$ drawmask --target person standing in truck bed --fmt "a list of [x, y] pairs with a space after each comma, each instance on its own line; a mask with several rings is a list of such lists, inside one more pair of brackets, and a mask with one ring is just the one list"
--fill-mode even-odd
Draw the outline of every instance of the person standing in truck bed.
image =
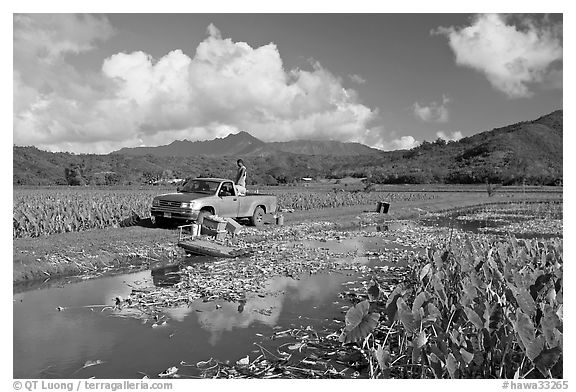
[[236, 190], [239, 195], [245, 195], [246, 193], [246, 167], [242, 159], [238, 159], [237, 162], [238, 170], [237, 168], [237, 173], [235, 181], [236, 186]]

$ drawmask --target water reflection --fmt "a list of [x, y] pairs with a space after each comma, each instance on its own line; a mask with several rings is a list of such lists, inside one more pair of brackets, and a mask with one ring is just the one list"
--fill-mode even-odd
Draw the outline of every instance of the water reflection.
[[[323, 304], [336, 298], [336, 294], [342, 289], [342, 283], [350, 278], [340, 274], [320, 274], [307, 277], [301, 280], [285, 277], [276, 277], [269, 280], [265, 291], [267, 295], [263, 297], [256, 295], [251, 296], [241, 303], [231, 303], [222, 301], [206, 303], [199, 301], [195, 302], [190, 306], [175, 308], [165, 310], [165, 314], [170, 318], [182, 322], [192, 315], [196, 315], [198, 322], [202, 328], [210, 332], [210, 345], [216, 345], [224, 333], [243, 328], [248, 328], [254, 324], [258, 324], [273, 327], [279, 323], [285, 302], [302, 304], [297, 315], [291, 315], [297, 317], [308, 313], [306, 304], [312, 304], [312, 307]], [[336, 310], [328, 307], [328, 311], [324, 314], [315, 310], [309, 315], [320, 316], [328, 316]], [[283, 318], [290, 317], [284, 313]]]
[[[301, 244], [306, 248], [312, 248], [324, 250], [339, 254], [344, 254], [348, 256], [352, 254], [360, 257], [352, 257], [352, 260], [358, 262], [366, 262], [369, 260], [362, 256], [373, 253], [388, 253], [391, 251], [403, 251], [414, 250], [413, 246], [407, 246], [388, 238], [378, 237], [351, 237], [353, 238], [321, 240], [306, 240], [293, 243], [293, 246], [298, 246]], [[370, 227], [365, 231], [377, 231], [376, 227]]]
[[[154, 329], [150, 316], [134, 309], [105, 310], [95, 305], [112, 305], [116, 296], [128, 297], [132, 289], [172, 284], [179, 265], [158, 265], [152, 270], [74, 283], [61, 288], [50, 288], [15, 294], [13, 310], [14, 318], [14, 378], [140, 378], [144, 374], [154, 377], [162, 371], [183, 361], [192, 363], [212, 357], [236, 362], [238, 353], [252, 352], [255, 341], [273, 333], [273, 328], [280, 326], [285, 328], [305, 322], [310, 325], [341, 316], [340, 307], [336, 302], [343, 282], [354, 277], [337, 274], [317, 274], [300, 280], [284, 277], [273, 278], [267, 284], [265, 296], [249, 294], [244, 303], [212, 302], [197, 301], [185, 306], [161, 311], [160, 319], [167, 322]], [[86, 361], [103, 360], [101, 365], [82, 368]]]
[[180, 282], [181, 278], [179, 273], [180, 269], [180, 263], [175, 264], [157, 265], [151, 269], [151, 274], [154, 285], [159, 287], [168, 286], [172, 286], [175, 284]]

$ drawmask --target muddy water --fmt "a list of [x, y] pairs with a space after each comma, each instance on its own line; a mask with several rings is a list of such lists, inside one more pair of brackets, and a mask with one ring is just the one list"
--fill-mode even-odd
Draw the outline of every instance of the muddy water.
[[[277, 277], [269, 279], [265, 296], [253, 294], [244, 305], [224, 301], [208, 302], [196, 301], [187, 306], [163, 310], [157, 314], [157, 320], [134, 309], [111, 309], [116, 297], [128, 298], [133, 288], [173, 285], [179, 281], [178, 269], [189, 262], [211, 263], [217, 259], [206, 257], [193, 257], [171, 265], [162, 265], [152, 270], [119, 275], [20, 292], [14, 293], [14, 378], [139, 378], [145, 375], [152, 377], [175, 365], [183, 376], [198, 376], [197, 368], [180, 364], [192, 364], [212, 358], [234, 362], [251, 352], [254, 358], [261, 353], [255, 343], [260, 344], [272, 350], [283, 342], [269, 339], [276, 331], [310, 326], [319, 330], [338, 331], [350, 302], [339, 297], [365, 278], [359, 273], [346, 270], [336, 273], [320, 273], [295, 279], [290, 277]], [[364, 264], [387, 264], [372, 254], [390, 249], [398, 249], [398, 245], [384, 238], [354, 237], [353, 238], [294, 242], [286, 246], [302, 244], [306, 247], [325, 249], [332, 252], [350, 254], [343, 262], [355, 261]], [[97, 365], [84, 367], [87, 361], [103, 361]]]
[[[253, 295], [244, 304], [225, 302], [193, 302], [188, 306], [163, 310], [156, 314], [157, 320], [132, 309], [110, 309], [117, 296], [128, 297], [133, 288], [171, 285], [178, 282], [178, 265], [164, 265], [153, 270], [125, 274], [67, 284], [22, 291], [15, 289], [13, 309], [14, 342], [13, 361], [15, 378], [140, 378], [146, 375], [153, 377], [175, 365], [183, 377], [197, 377], [198, 369], [189, 365], [212, 358], [234, 362], [248, 354], [254, 359], [261, 353], [256, 343], [272, 350], [285, 341], [268, 339], [276, 331], [310, 326], [315, 329], [337, 331], [342, 327], [341, 321], [350, 302], [339, 297], [339, 293], [348, 292], [368, 277], [357, 272], [325, 273], [306, 276], [300, 279], [281, 277], [269, 279], [265, 296]], [[291, 243], [286, 246], [304, 245], [309, 248], [324, 249], [328, 253], [347, 253], [346, 260], [384, 268], [390, 266], [401, 267], [417, 249], [402, 244], [397, 237], [397, 231], [416, 228], [416, 222], [402, 221], [361, 229], [367, 231], [384, 232], [384, 236], [346, 236], [342, 238], [319, 238]], [[448, 227], [457, 224], [459, 229], [475, 232], [490, 225], [499, 225], [507, 222], [484, 220], [459, 220], [455, 215], [422, 222], [423, 224]], [[384, 260], [377, 256], [391, 250], [397, 256]], [[213, 258], [194, 258], [185, 262], [214, 262]], [[84, 367], [88, 361], [101, 361], [97, 365]]]
[[548, 223], [560, 222], [561, 227], [562, 213], [558, 213], [550, 212], [546, 213], [547, 218], [547, 222], [540, 227], [536, 227], [531, 230], [526, 230], [525, 225], [536, 218], [544, 218], [540, 214], [530, 211], [520, 209], [514, 210], [515, 209], [499, 210], [504, 207], [493, 206], [491, 210], [487, 210], [484, 208], [474, 208], [461, 211], [457, 211], [447, 214], [422, 219], [418, 222], [424, 226], [449, 227], [466, 232], [478, 234], [487, 234], [506, 235], [511, 234], [518, 238], [549, 238], [562, 236], [561, 232], [557, 233], [554, 229], [552, 233], [547, 233], [547, 228], [543, 226]]
[[[270, 341], [264, 342], [265, 336], [271, 336], [276, 329], [308, 326], [339, 327], [333, 319], [342, 319], [342, 311], [338, 296], [344, 282], [353, 278], [344, 274], [318, 274], [298, 280], [282, 277], [271, 279], [268, 283], [268, 296], [249, 298], [242, 308], [238, 303], [220, 302], [194, 302], [190, 306], [164, 310], [158, 314], [159, 322], [132, 310], [113, 310], [91, 305], [112, 304], [116, 296], [128, 297], [132, 287], [146, 287], [155, 284], [168, 284], [171, 268], [164, 271], [146, 271], [86, 281], [65, 286], [30, 291], [14, 295], [14, 378], [141, 378], [144, 374], [154, 377], [171, 366], [178, 366], [182, 375], [195, 375], [195, 368], [180, 365], [181, 360], [190, 365], [212, 357], [222, 360], [238, 361], [241, 353], [249, 353], [258, 348], [254, 342], [270, 347]], [[87, 361], [103, 361], [103, 363], [83, 368]]]

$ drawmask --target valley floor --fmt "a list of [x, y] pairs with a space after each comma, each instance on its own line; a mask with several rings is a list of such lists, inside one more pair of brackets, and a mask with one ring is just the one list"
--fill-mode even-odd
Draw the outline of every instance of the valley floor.
[[[151, 262], [170, 260], [181, 256], [183, 251], [176, 246], [178, 235], [178, 229], [155, 228], [147, 218], [140, 225], [126, 228], [114, 228], [57, 234], [45, 237], [13, 239], [13, 284], [68, 276], [124, 270], [128, 268], [139, 269], [147, 268]], [[430, 213], [494, 203], [508, 203], [518, 201], [562, 201], [562, 193], [538, 193], [498, 192], [491, 198], [484, 192], [444, 192], [438, 192], [439, 197], [432, 200], [417, 200], [392, 203], [388, 214], [375, 214], [376, 205], [366, 205], [338, 208], [331, 208], [284, 213], [284, 224], [288, 226], [302, 223], [327, 222], [337, 227], [348, 228], [365, 224], [376, 224], [387, 220], [416, 219]], [[260, 242], [266, 239], [265, 232], [275, 229], [270, 225], [266, 225], [261, 228], [246, 230], [242, 237], [246, 241]], [[317, 230], [322, 230], [324, 226], [318, 225]]]

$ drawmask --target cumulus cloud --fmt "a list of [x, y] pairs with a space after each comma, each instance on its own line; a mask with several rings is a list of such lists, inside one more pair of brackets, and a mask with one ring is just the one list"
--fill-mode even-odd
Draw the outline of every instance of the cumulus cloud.
[[[67, 56], [91, 50], [99, 38], [108, 36], [114, 32], [106, 19], [92, 16], [62, 15], [52, 19], [34, 15], [24, 15], [15, 26], [15, 48], [14, 81], [14, 143], [21, 145], [34, 145], [54, 151], [94, 152], [103, 153], [122, 147], [167, 144], [175, 139], [206, 140], [244, 130], [265, 141], [278, 141], [310, 138], [360, 142], [375, 145], [383, 141], [380, 133], [370, 132], [369, 123], [378, 115], [377, 111], [360, 103], [355, 90], [343, 88], [341, 79], [318, 63], [312, 63], [309, 69], [285, 70], [278, 48], [272, 43], [254, 48], [247, 43], [225, 38], [214, 25], [208, 26], [206, 39], [199, 44], [193, 57], [176, 48], [157, 60], [145, 52], [117, 53], [103, 60], [100, 72], [92, 74], [78, 71], [65, 60]], [[79, 33], [85, 23], [89, 31]], [[33, 36], [50, 37], [34, 41]], [[41, 64], [36, 61], [39, 57], [47, 59]]]
[[435, 133], [437, 137], [443, 139], [447, 141], [457, 141], [463, 138], [463, 134], [459, 131], [449, 132], [439, 131]]
[[464, 28], [442, 27], [432, 32], [446, 36], [455, 56], [456, 64], [471, 68], [484, 74], [494, 88], [503, 92], [510, 98], [528, 97], [534, 94], [531, 89], [534, 84], [544, 84], [561, 88], [562, 72], [561, 72], [563, 52], [562, 43], [562, 25], [550, 23], [548, 17], [540, 20], [527, 16], [514, 16], [497, 14], [477, 15], [471, 25]]
[[382, 141], [372, 146], [372, 147], [377, 148], [384, 151], [403, 150], [408, 150], [418, 146], [421, 143], [412, 136], [404, 136], [388, 141]]
[[414, 115], [419, 118], [423, 121], [430, 122], [447, 122], [449, 118], [449, 114], [447, 104], [451, 101], [445, 94], [442, 98], [442, 102], [433, 102], [427, 105], [425, 104], [414, 103], [413, 108]]

